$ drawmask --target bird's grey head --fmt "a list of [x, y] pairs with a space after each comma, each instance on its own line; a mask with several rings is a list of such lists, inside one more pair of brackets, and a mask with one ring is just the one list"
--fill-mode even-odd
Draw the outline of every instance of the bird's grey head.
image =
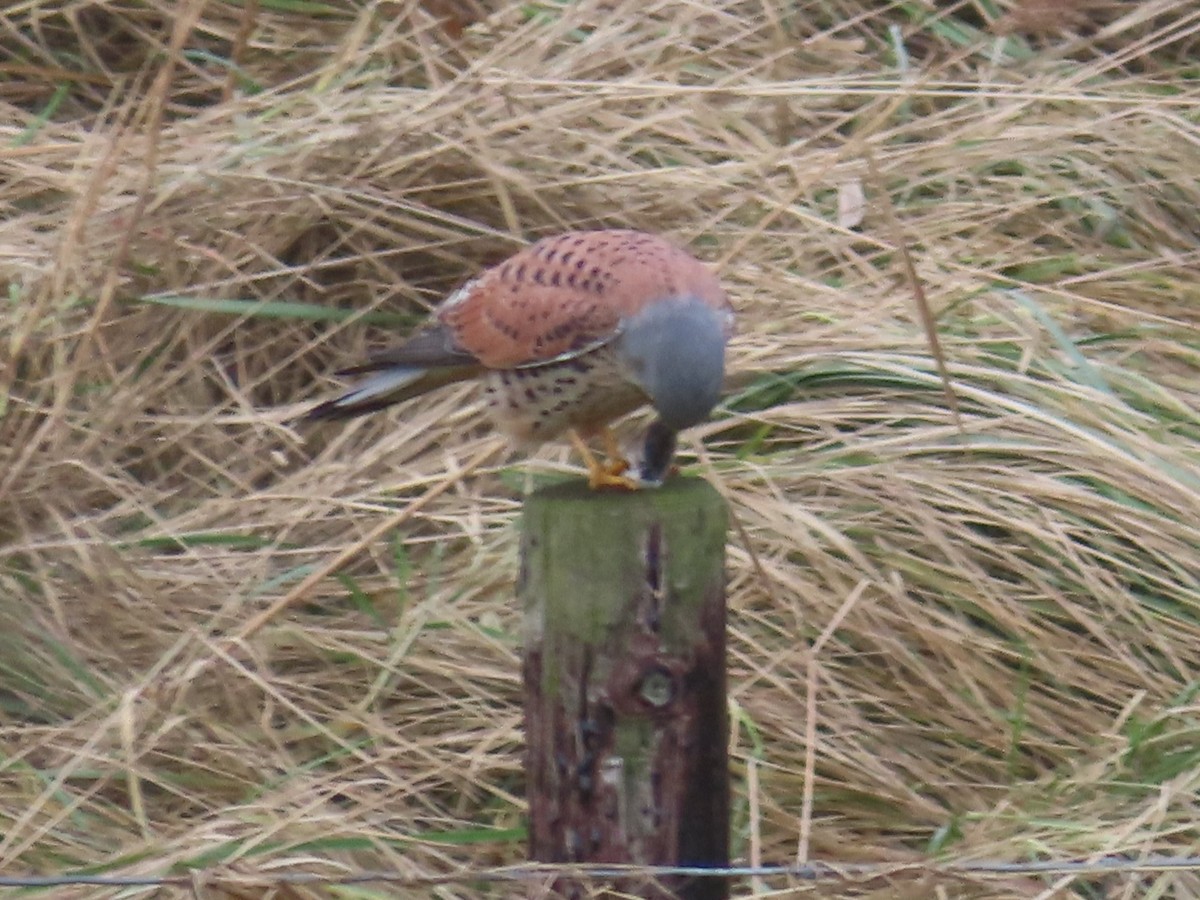
[[683, 297], [650, 305], [629, 319], [624, 325], [619, 342], [619, 352], [633, 379], [645, 390], [664, 425], [677, 431], [699, 423], [707, 417], [718, 400], [724, 377], [724, 353], [728, 330], [728, 314], [696, 298]]

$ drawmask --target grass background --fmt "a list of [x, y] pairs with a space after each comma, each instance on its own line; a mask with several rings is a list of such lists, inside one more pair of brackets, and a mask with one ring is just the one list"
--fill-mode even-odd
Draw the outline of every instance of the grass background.
[[[471, 388], [454, 388], [350, 425], [295, 432], [287, 417], [337, 388], [329, 373], [407, 329], [461, 280], [538, 236], [574, 227], [629, 226], [668, 233], [719, 268], [741, 315], [728, 400], [681, 448], [684, 465], [719, 484], [741, 526], [728, 547], [735, 854], [745, 862], [1011, 859], [1200, 853], [1200, 379], [1200, 12], [1192, 2], [773, 2], [335, 2], [331, 0], [19, 0], [0, 11], [0, 834], [0, 872], [204, 873], [210, 896], [265, 896], [255, 877], [281, 867], [332, 875], [364, 868], [435, 877], [524, 859], [518, 617], [513, 600], [520, 497], [536, 473], [571, 469], [565, 447], [544, 447], [527, 465], [485, 427]], [[921, 897], [1200, 897], [1200, 874], [1190, 870], [1101, 877], [909, 873], [823, 885], [744, 881], [738, 895]], [[517, 896], [518, 889], [457, 879], [436, 887], [278, 887], [272, 897]], [[934, 314], [961, 420], [950, 413], [918, 314], [918, 290]], [[167, 895], [57, 887], [54, 897]]]

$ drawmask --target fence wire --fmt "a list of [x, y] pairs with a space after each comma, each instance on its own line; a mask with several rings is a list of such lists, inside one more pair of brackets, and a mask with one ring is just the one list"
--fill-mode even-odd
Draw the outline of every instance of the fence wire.
[[292, 886], [386, 884], [396, 887], [425, 887], [466, 882], [524, 882], [557, 878], [597, 882], [617, 878], [658, 878], [681, 877], [710, 879], [783, 878], [799, 881], [851, 881], [909, 875], [976, 876], [1099, 875], [1160, 873], [1170, 871], [1200, 871], [1200, 856], [1148, 856], [1139, 858], [1110, 856], [1092, 859], [1047, 860], [1023, 862], [979, 861], [900, 863], [853, 863], [815, 862], [798, 866], [776, 865], [719, 867], [586, 864], [573, 865], [529, 864], [425, 875], [366, 870], [336, 874], [277, 870], [248, 872], [226, 867], [194, 870], [182, 875], [107, 875], [93, 874], [23, 875], [0, 874], [0, 888], [43, 888], [73, 886], [128, 887], [156, 887], [224, 884]]

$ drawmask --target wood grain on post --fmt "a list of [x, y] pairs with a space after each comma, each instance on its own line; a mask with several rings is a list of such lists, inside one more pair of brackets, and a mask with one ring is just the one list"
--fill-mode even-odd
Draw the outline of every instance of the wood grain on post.
[[[538, 861], [728, 866], [729, 800], [725, 658], [724, 553], [727, 511], [721, 496], [703, 480], [675, 478], [662, 488], [632, 493], [598, 493], [573, 483], [537, 491], [525, 501], [519, 590], [525, 611], [524, 685], [531, 860]], [[675, 876], [655, 882], [630, 878], [612, 886], [635, 897], [716, 900], [729, 896], [726, 879]], [[551, 887], [555, 896], [589, 896], [582, 884], [561, 877]]]

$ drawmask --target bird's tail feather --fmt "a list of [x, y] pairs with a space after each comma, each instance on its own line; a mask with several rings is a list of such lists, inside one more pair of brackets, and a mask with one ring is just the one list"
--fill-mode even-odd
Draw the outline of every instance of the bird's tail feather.
[[392, 367], [380, 370], [340, 395], [315, 407], [302, 417], [307, 420], [330, 420], [350, 418], [379, 410], [396, 403], [415, 397], [435, 388], [471, 377], [475, 370], [469, 367], [417, 368]]

